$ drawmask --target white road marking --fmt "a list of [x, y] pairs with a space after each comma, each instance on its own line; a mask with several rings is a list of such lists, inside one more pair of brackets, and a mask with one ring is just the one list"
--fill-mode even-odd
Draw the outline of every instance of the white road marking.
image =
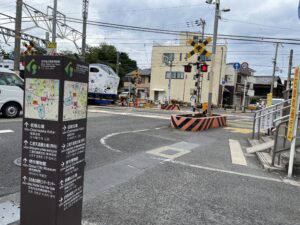
[[7, 133], [13, 133], [15, 131], [11, 130], [0, 130], [0, 134]]
[[296, 181], [292, 182], [288, 182], [285, 180], [274, 178], [267, 177], [254, 175], [250, 174], [237, 172], [226, 170], [219, 169], [215, 168], [197, 165], [185, 163], [180, 161], [167, 159], [168, 160], [164, 160], [164, 162], [169, 162], [171, 163], [189, 167], [194, 168], [201, 169], [209, 171], [224, 173], [229, 174], [246, 177], [252, 178], [269, 181], [280, 183], [284, 183], [293, 186], [299, 186], [300, 184], [300, 183]]
[[92, 223], [87, 221], [83, 221], [82, 224], [83, 225], [98, 225], [96, 223]]
[[229, 144], [231, 155], [232, 163], [235, 164], [240, 165], [247, 166], [247, 163], [245, 158], [240, 144], [239, 141], [235, 140], [229, 139]]
[[[174, 159], [186, 154], [190, 153], [191, 151], [189, 150], [176, 148], [176, 147], [169, 146], [166, 146], [152, 150], [146, 152], [149, 154], [150, 154], [161, 157], [169, 159]], [[174, 154], [169, 154], [163, 153], [168, 150], [178, 152]]]
[[23, 120], [19, 118], [15, 119], [4, 119], [0, 118], [0, 123], [5, 123], [16, 122], [20, 122]]
[[142, 114], [133, 113], [121, 112], [115, 112], [103, 110], [91, 110], [91, 109], [87, 111], [91, 112], [104, 113], [108, 114], [119, 115], [131, 116], [147, 118], [160, 119], [166, 120], [170, 120], [171, 115], [163, 116], [158, 115]]
[[[142, 129], [140, 130], [128, 131], [112, 133], [105, 136], [100, 139], [100, 143], [108, 149], [112, 151], [120, 153], [121, 152], [122, 152], [121, 150], [117, 149], [115, 149], [109, 146], [106, 142], [109, 138], [119, 135], [124, 134], [133, 133], [146, 132], [144, 131], [154, 130], [152, 129]], [[153, 129], [158, 130], [163, 128], [165, 127], [160, 127], [156, 128]]]

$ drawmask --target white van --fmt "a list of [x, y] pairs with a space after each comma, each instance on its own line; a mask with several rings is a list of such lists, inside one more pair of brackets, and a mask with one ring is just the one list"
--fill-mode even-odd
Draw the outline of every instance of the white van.
[[0, 110], [5, 117], [12, 118], [18, 117], [23, 108], [24, 83], [24, 81], [12, 71], [8, 69], [2, 68], [0, 68]]

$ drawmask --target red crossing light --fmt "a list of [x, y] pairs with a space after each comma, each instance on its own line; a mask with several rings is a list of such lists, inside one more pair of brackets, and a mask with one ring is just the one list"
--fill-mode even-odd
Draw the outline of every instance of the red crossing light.
[[208, 65], [206, 64], [202, 64], [200, 67], [201, 72], [208, 72]]

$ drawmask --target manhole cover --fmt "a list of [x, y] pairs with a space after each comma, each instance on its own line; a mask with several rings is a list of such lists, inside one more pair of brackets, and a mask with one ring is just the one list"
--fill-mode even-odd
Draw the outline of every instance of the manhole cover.
[[21, 167], [21, 163], [22, 165], [21, 160], [21, 156], [19, 159], [18, 157], [15, 161], [14, 159], [14, 164], [20, 167]]

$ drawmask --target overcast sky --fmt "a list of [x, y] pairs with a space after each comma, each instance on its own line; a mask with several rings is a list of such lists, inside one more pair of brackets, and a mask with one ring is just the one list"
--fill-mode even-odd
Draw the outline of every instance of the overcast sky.
[[[137, 26], [166, 29], [180, 31], [199, 31], [199, 27], [188, 27], [186, 22], [191, 22], [201, 18], [207, 20], [206, 33], [213, 33], [213, 25], [214, 5], [207, 5], [204, 0], [136, 0], [90, 0], [89, 11], [89, 20]], [[221, 8], [230, 8], [232, 11], [222, 14], [222, 19], [219, 24], [219, 34], [243, 35], [294, 38], [298, 38], [300, 29], [300, 22], [298, 18], [298, 0], [221, 0]], [[139, 67], [143, 68], [150, 67], [151, 59], [151, 54], [153, 42], [165, 44], [170, 43], [175, 43], [176, 36], [172, 35], [167, 35], [147, 33], [92, 26], [88, 26], [87, 44], [92, 45], [97, 45], [103, 42], [113, 44], [121, 51], [127, 52], [131, 58], [137, 60]], [[272, 71], [272, 61], [275, 51], [275, 45], [271, 44], [256, 44], [247, 42], [231, 41], [227, 41], [228, 47], [227, 62], [248, 62], [251, 68], [257, 71], [256, 75], [271, 75]], [[279, 71], [276, 73], [282, 77], [286, 77], [289, 53], [290, 49], [293, 48], [295, 52], [294, 65], [298, 65], [300, 46], [287, 45], [279, 46], [278, 63]], [[82, 0], [58, 0], [58, 9], [68, 17], [77, 18], [82, 19]], [[46, 13], [47, 5], [53, 6], [53, 0], [24, 0], [24, 2]], [[0, 12], [15, 16], [15, 0], [0, 0], [1, 5]], [[75, 50], [73, 45], [70, 41], [64, 40], [59, 40], [59, 46], [60, 50]], [[43, 37], [44, 31], [38, 28], [27, 30], [30, 34]], [[81, 25], [74, 23], [69, 23], [69, 25], [81, 31]], [[23, 23], [22, 28], [32, 27], [32, 23]], [[0, 44], [7, 49], [12, 48], [3, 44], [3, 38], [0, 38]], [[5, 24], [0, 26], [13, 27], [11, 24]], [[225, 40], [220, 39], [218, 43], [225, 43]], [[81, 40], [77, 42], [81, 46]], [[1, 20], [0, 24], [5, 21]]]

